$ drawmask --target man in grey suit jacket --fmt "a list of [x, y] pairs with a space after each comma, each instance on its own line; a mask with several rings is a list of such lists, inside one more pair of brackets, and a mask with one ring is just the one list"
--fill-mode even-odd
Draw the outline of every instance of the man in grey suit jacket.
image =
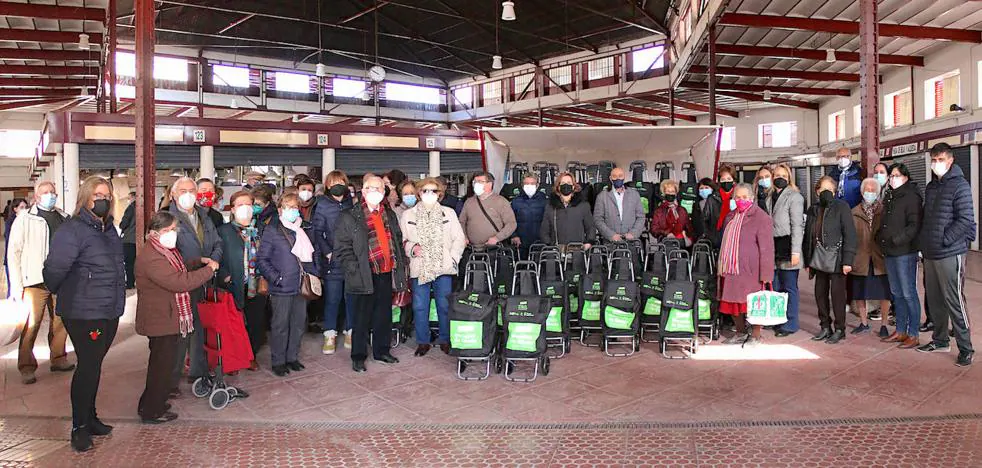
[[612, 241], [631, 240], [639, 238], [644, 229], [645, 219], [639, 193], [635, 190], [625, 186], [625, 174], [622, 168], [613, 168], [610, 177], [612, 188], [599, 194], [595, 202], [594, 217], [596, 227], [604, 238]]

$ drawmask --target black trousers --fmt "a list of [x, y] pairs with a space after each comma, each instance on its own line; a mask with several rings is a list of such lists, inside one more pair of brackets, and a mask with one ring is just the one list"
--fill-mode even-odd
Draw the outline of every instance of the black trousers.
[[390, 355], [392, 319], [392, 277], [391, 272], [372, 276], [374, 293], [367, 295], [351, 295], [355, 307], [351, 357], [353, 361], [364, 361], [367, 357], [367, 352], [369, 333], [371, 333], [373, 358], [378, 359], [385, 355]]
[[[846, 313], [847, 293], [846, 288], [847, 276], [840, 273], [826, 273], [816, 271], [815, 280], [815, 294], [820, 322], [823, 329], [828, 328], [844, 331], [846, 326]], [[834, 328], [832, 321], [831, 314], [834, 314]]]
[[174, 361], [180, 339], [179, 334], [165, 336], [149, 337], [149, 346], [150, 352], [147, 371], [145, 389], [139, 401], [138, 413], [141, 418], [148, 419], [154, 419], [163, 415], [168, 395], [171, 389], [171, 378]]
[[84, 426], [88, 424], [90, 420], [96, 417], [95, 403], [101, 377], [101, 370], [103, 361], [115, 337], [118, 326], [118, 319], [83, 320], [62, 318], [75, 349], [77, 364], [73, 377], [70, 390], [72, 409], [73, 428]]
[[251, 348], [255, 356], [261, 347], [266, 343], [266, 331], [269, 320], [267, 313], [269, 306], [269, 296], [258, 295], [253, 298], [246, 298], [243, 312], [248, 336], [250, 340]]
[[126, 289], [133, 289], [135, 286], [135, 270], [134, 270], [137, 252], [136, 244], [123, 243], [126, 280]]

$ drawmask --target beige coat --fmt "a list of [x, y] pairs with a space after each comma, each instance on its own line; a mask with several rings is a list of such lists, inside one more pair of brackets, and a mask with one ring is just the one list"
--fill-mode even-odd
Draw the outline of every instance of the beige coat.
[[[443, 216], [443, 258], [441, 271], [437, 272], [437, 276], [446, 275], [456, 275], [458, 271], [458, 264], [461, 258], [466, 244], [463, 230], [454, 210], [448, 207], [440, 206]], [[417, 228], [417, 216], [421, 203], [403, 213], [400, 220], [400, 225], [403, 236], [406, 255], [410, 257], [409, 265], [411, 278], [419, 278], [423, 262], [423, 257], [414, 257], [412, 254], [413, 248], [421, 242]]]
[[[38, 215], [38, 207], [32, 206], [29, 211], [16, 217], [7, 236], [8, 240], [7, 261], [9, 271], [10, 289], [12, 293], [20, 293], [24, 287], [43, 283], [44, 279], [42, 275], [43, 267], [49, 251], [49, 239], [50, 235], [47, 223], [44, 218]], [[56, 208], [56, 212], [66, 219], [69, 215]]]

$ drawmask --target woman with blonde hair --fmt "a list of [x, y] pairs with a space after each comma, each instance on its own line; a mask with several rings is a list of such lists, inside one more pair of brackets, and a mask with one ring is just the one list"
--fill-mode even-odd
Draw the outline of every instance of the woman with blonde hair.
[[676, 180], [666, 179], [661, 182], [660, 191], [663, 202], [653, 211], [650, 226], [650, 233], [658, 240], [668, 237], [680, 239], [687, 246], [691, 245], [694, 240], [694, 231], [689, 214], [684, 207], [680, 206], [678, 198], [679, 184]]
[[790, 166], [781, 163], [771, 170], [773, 183], [765, 202], [765, 209], [772, 218], [776, 267], [773, 285], [775, 291], [788, 293], [787, 316], [788, 321], [775, 329], [775, 336], [780, 337], [789, 336], [799, 330], [799, 301], [798, 278], [801, 267], [802, 245], [804, 237], [804, 198], [795, 184]]
[[122, 241], [117, 233], [110, 213], [113, 203], [112, 187], [110, 181], [94, 175], [86, 179], [80, 188], [74, 215], [57, 230], [51, 243], [51, 250], [44, 264], [43, 275], [45, 287], [58, 297], [56, 312], [62, 319], [75, 348], [77, 363], [71, 386], [72, 418], [71, 446], [77, 451], [83, 452], [93, 448], [91, 436], [106, 436], [112, 431], [112, 427], [104, 424], [97, 417], [95, 405], [101, 376], [102, 362], [114, 339], [125, 305], [125, 271]]

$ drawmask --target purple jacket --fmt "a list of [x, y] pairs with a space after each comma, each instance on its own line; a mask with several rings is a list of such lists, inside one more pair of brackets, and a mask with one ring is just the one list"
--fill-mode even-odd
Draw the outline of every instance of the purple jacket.
[[[745, 303], [748, 294], [761, 290], [761, 283], [771, 283], [774, 277], [775, 261], [773, 238], [773, 222], [766, 212], [755, 204], [749, 210], [741, 228], [739, 243], [739, 257], [738, 262], [740, 274], [736, 276], [726, 275], [720, 275], [722, 286], [720, 294], [720, 301], [738, 303]], [[724, 222], [724, 240], [727, 231], [731, 228], [730, 221], [735, 217], [736, 212], [730, 212]]]

